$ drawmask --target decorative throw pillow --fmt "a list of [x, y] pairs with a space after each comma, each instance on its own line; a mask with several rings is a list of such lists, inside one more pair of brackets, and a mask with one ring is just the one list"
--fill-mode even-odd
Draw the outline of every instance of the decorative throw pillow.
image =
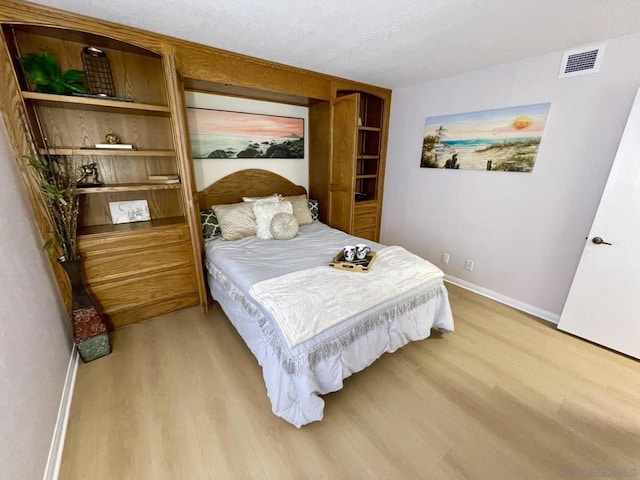
[[272, 203], [276, 203], [282, 200], [282, 195], [277, 193], [271, 195], [260, 197], [242, 197], [243, 202], [257, 202]]
[[226, 240], [235, 240], [250, 236], [255, 236], [257, 229], [256, 221], [253, 212], [252, 203], [238, 203], [234, 204], [217, 205], [212, 207], [218, 220], [220, 226], [222, 238]]
[[207, 240], [219, 237], [221, 235], [221, 231], [220, 226], [214, 211], [212, 210], [205, 211], [201, 211], [200, 214], [202, 230], [203, 239]]
[[291, 214], [282, 212], [274, 215], [270, 227], [270, 231], [274, 239], [279, 240], [289, 240], [297, 236], [299, 227], [295, 217]]
[[307, 201], [310, 212], [311, 213], [312, 221], [317, 221], [319, 217], [319, 204], [317, 200], [312, 199], [308, 199]]
[[284, 213], [293, 214], [293, 208], [291, 203], [287, 201], [282, 201], [277, 203], [272, 203], [252, 202], [246, 204], [252, 206], [257, 226], [257, 237], [261, 239], [269, 239], [273, 238], [271, 231], [271, 222], [274, 216], [278, 213]]
[[306, 195], [302, 194], [303, 195], [283, 197], [284, 199], [292, 203], [293, 209], [293, 214], [297, 221], [300, 226], [308, 224], [313, 221], [309, 208]]

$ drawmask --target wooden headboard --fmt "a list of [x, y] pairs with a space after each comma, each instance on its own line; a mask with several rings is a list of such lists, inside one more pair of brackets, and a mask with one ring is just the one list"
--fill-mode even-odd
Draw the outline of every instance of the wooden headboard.
[[294, 184], [287, 179], [272, 172], [260, 169], [246, 169], [231, 174], [215, 182], [198, 193], [197, 198], [200, 210], [208, 210], [214, 205], [237, 203], [242, 202], [242, 197], [249, 196], [265, 196], [276, 193], [288, 196], [307, 194], [305, 187]]

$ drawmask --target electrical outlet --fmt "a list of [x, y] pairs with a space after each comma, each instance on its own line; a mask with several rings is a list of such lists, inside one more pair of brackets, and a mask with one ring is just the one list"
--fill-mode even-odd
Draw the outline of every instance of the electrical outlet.
[[441, 262], [445, 264], [448, 264], [450, 259], [450, 255], [447, 253], [443, 253], [441, 258]]
[[474, 262], [475, 261], [467, 259], [465, 263], [465, 269], [469, 271], [473, 271], [474, 266]]

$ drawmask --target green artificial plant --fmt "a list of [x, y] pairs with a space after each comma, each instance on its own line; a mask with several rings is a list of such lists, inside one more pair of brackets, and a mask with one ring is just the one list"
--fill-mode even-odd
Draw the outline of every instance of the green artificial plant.
[[77, 224], [79, 209], [79, 200], [75, 181], [69, 163], [65, 161], [57, 161], [47, 156], [33, 156], [28, 159], [31, 166], [37, 174], [40, 189], [44, 197], [45, 203], [54, 229], [53, 238], [46, 241], [44, 248], [51, 253], [56, 251], [55, 245], [59, 244], [62, 254], [61, 261], [78, 259], [76, 246]]
[[20, 58], [20, 61], [25, 72], [33, 83], [36, 91], [43, 93], [61, 94], [86, 93], [86, 89], [82, 83], [85, 73], [82, 71], [70, 69], [63, 73], [55, 57], [48, 52], [44, 51], [40, 54], [30, 53]]

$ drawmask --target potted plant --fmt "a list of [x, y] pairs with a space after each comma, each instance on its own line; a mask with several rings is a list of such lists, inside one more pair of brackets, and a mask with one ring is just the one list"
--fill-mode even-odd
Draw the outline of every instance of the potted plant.
[[81, 273], [81, 259], [78, 254], [76, 242], [79, 202], [75, 179], [70, 162], [49, 156], [34, 156], [29, 158], [29, 163], [36, 173], [38, 182], [54, 229], [53, 235], [45, 243], [45, 249], [51, 253], [61, 252], [58, 261], [67, 273], [72, 287], [72, 317], [74, 341], [82, 359], [87, 362], [111, 353], [111, 347], [108, 331], [110, 326], [102, 315], [98, 312], [85, 287]]
[[43, 51], [40, 55], [34, 53], [30, 53], [20, 58], [20, 61], [25, 72], [34, 85], [35, 90], [42, 93], [63, 94], [86, 93], [86, 89], [82, 82], [85, 75], [84, 71], [70, 69], [63, 73], [56, 58], [47, 51]]
[[37, 175], [40, 189], [45, 199], [45, 203], [54, 229], [52, 237], [47, 240], [44, 247], [50, 254], [54, 254], [56, 244], [60, 247], [62, 255], [59, 259], [61, 263], [78, 259], [76, 244], [77, 228], [77, 222], [79, 211], [79, 200], [77, 194], [76, 184], [68, 161], [58, 162], [47, 156], [34, 156], [29, 158], [29, 163]]

